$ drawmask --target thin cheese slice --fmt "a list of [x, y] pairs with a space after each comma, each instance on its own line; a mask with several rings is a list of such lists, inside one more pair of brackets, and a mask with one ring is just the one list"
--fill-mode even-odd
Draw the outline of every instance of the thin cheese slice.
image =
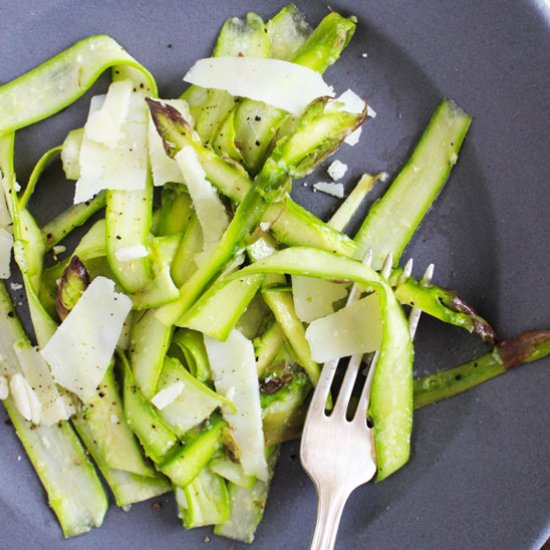
[[334, 96], [333, 88], [326, 84], [319, 73], [306, 67], [286, 61], [277, 59], [246, 57], [217, 57], [201, 59], [197, 61], [184, 77], [184, 81], [207, 88], [224, 90], [233, 95], [257, 100], [282, 109], [294, 115], [300, 115], [311, 101], [322, 96]]
[[184, 389], [184, 385], [183, 381], [178, 381], [165, 387], [154, 395], [151, 399], [151, 401], [160, 411], [175, 401], [176, 398], [181, 394]]
[[329, 101], [325, 107], [325, 112], [334, 111], [344, 111], [353, 114], [361, 114], [365, 108], [366, 104], [356, 93], [349, 89], [330, 102]]
[[15, 373], [10, 380], [10, 392], [18, 412], [28, 421], [36, 425], [39, 425], [41, 417], [41, 404], [36, 394], [24, 376], [20, 373]]
[[114, 282], [102, 276], [95, 278], [80, 298], [73, 309], [58, 328], [50, 340], [40, 352], [50, 366], [54, 381], [79, 396], [82, 401], [86, 402], [94, 396], [96, 387], [102, 380], [109, 365], [123, 326], [124, 321], [131, 309], [132, 304], [130, 298], [123, 294], [115, 292]]
[[344, 198], [344, 187], [342, 183], [326, 182], [320, 181], [313, 184], [313, 189], [335, 197], [340, 198]]
[[194, 206], [203, 234], [203, 252], [211, 250], [218, 242], [229, 224], [229, 220], [224, 206], [214, 187], [208, 180], [192, 146], [186, 146], [176, 155], [175, 159], [182, 173]]
[[101, 108], [91, 113], [85, 125], [85, 134], [86, 138], [109, 147], [116, 147], [120, 140], [124, 138], [122, 127], [123, 122], [126, 118], [128, 112], [133, 85], [134, 84], [128, 80], [114, 82], [110, 85], [109, 89]]
[[12, 219], [9, 208], [7, 203], [6, 198], [5, 190], [9, 188], [8, 182], [2, 177], [2, 173], [0, 170], [0, 227], [4, 228], [12, 233]]
[[[149, 112], [148, 141], [148, 148], [154, 186], [161, 186], [168, 182], [180, 183], [184, 183], [184, 179], [176, 161], [168, 156], [164, 148], [162, 140], [158, 133]], [[161, 101], [177, 109], [186, 121], [192, 126], [195, 124], [186, 101], [179, 99], [175, 100], [163, 100]]]
[[2, 375], [0, 375], [0, 400], [5, 400], [9, 395], [9, 389], [8, 382], [6, 377]]
[[115, 251], [115, 256], [117, 260], [122, 261], [129, 261], [140, 258], [148, 256], [149, 252], [147, 248], [143, 245], [135, 245], [121, 248]]
[[62, 420], [68, 419], [69, 415], [64, 403], [60, 396], [50, 371], [44, 359], [37, 349], [28, 346], [28, 342], [20, 341], [13, 346], [21, 369], [26, 379], [34, 391], [41, 405], [40, 425], [50, 426]]
[[[92, 130], [88, 131], [88, 122], [86, 123], [79, 156], [80, 172], [80, 177], [76, 183], [74, 200], [75, 204], [87, 201], [100, 191], [104, 189], [133, 190], [143, 189], [146, 184], [147, 170], [147, 111], [143, 93], [139, 92], [132, 92], [130, 96], [126, 115], [119, 128], [121, 133], [104, 138], [100, 144], [96, 140], [96, 128], [92, 125]], [[92, 99], [88, 121], [93, 120], [94, 113], [102, 110], [109, 97], [110, 89], [107, 96], [97, 96]], [[109, 131], [104, 126], [104, 131]]]
[[306, 338], [310, 346], [312, 356], [315, 361], [324, 362], [361, 353], [367, 353], [379, 349], [382, 336], [382, 322], [380, 316], [378, 298], [377, 294], [372, 294], [349, 305], [335, 313], [312, 322], [306, 330]]
[[354, 146], [359, 142], [361, 135], [362, 131], [362, 127], [360, 125], [359, 127], [347, 136], [344, 140], [344, 142], [350, 146]]
[[233, 434], [240, 449], [240, 461], [244, 471], [248, 475], [253, 475], [262, 480], [266, 480], [268, 476], [268, 471], [264, 453], [264, 439], [256, 364], [253, 344], [238, 331], [233, 329], [225, 343], [206, 336], [204, 340], [217, 392], [232, 400], [236, 408], [236, 412], [224, 411], [224, 416], [233, 429]]
[[344, 163], [338, 160], [334, 160], [327, 169], [327, 172], [333, 181], [337, 181], [343, 178], [346, 172], [347, 172], [348, 166]]
[[347, 293], [347, 285], [311, 277], [291, 275], [294, 305], [296, 313], [300, 320], [307, 323], [334, 313], [334, 303], [346, 297]]
[[4, 228], [0, 227], [0, 279], [6, 279], [10, 277], [10, 269], [11, 253], [13, 246], [13, 236]]

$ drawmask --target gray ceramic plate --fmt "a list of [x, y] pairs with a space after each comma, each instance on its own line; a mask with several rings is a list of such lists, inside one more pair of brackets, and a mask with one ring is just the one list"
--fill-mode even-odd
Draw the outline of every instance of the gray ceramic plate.
[[[359, 16], [358, 31], [341, 61], [326, 76], [341, 92], [348, 86], [367, 98], [379, 115], [369, 122], [360, 144], [336, 155], [351, 167], [346, 178], [348, 187], [364, 169], [397, 172], [441, 97], [450, 96], [474, 116], [474, 122], [451, 180], [410, 247], [419, 271], [431, 260], [437, 263], [436, 282], [458, 288], [506, 337], [531, 328], [550, 327], [550, 295], [547, 282], [550, 271], [550, 186], [550, 66], [550, 8], [541, 0], [385, 2], [334, 0], [332, 8]], [[455, 399], [421, 411], [416, 416], [412, 458], [408, 466], [379, 486], [369, 485], [354, 492], [346, 510], [337, 544], [338, 548], [417, 549], [537, 549], [550, 533], [550, 406], [550, 361], [544, 361], [511, 373]], [[176, 96], [182, 89], [181, 76], [196, 58], [208, 55], [222, 20], [253, 9], [268, 18], [280, 5], [269, 1], [200, 2], [91, 0], [87, 2], [23, 0], [0, 3], [0, 81], [8, 81], [88, 34], [109, 33], [155, 74], [164, 97]], [[163, 498], [161, 510], [153, 509], [150, 502], [135, 506], [130, 514], [111, 508], [103, 527], [81, 538], [64, 542], [38, 483], [10, 426], [0, 425], [0, 548], [44, 548], [202, 548], [208, 530], [182, 531], [171, 498]], [[257, 532], [256, 548], [307, 548], [315, 509], [315, 495], [296, 458], [296, 444], [283, 447], [264, 520]], [[452, 366], [482, 350], [476, 339], [425, 318], [418, 338], [417, 371]], [[37, 155], [62, 140], [67, 129], [82, 125], [87, 107], [82, 101], [55, 118], [20, 134], [17, 138], [19, 179], [24, 182]], [[64, 183], [54, 168], [37, 195], [34, 209], [41, 222], [61, 207]], [[335, 206], [334, 200], [300, 187], [295, 195], [318, 213], [326, 216]], [[314, 24], [328, 11], [325, 3], [313, 0], [299, 3]], [[213, 537], [208, 548], [237, 548], [239, 544]]]

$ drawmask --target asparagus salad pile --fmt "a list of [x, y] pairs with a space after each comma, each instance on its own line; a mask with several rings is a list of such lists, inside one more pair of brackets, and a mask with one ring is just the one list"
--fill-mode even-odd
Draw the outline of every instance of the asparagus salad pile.
[[[102, 524], [108, 506], [107, 487], [121, 508], [173, 491], [184, 527], [214, 526], [214, 533], [250, 543], [263, 513], [280, 443], [299, 437], [309, 397], [324, 361], [359, 353], [379, 352], [368, 415], [374, 426], [378, 482], [402, 467], [409, 459], [413, 409], [450, 397], [518, 365], [544, 356], [550, 349], [550, 332], [536, 331], [503, 341], [455, 292], [416, 280], [399, 265], [402, 252], [449, 176], [471, 120], [453, 101], [441, 101], [407, 164], [365, 216], [358, 233], [350, 237], [343, 231], [380, 175], [365, 174], [328, 221], [321, 220], [291, 199], [292, 182], [309, 174], [344, 143], [355, 145], [370, 112], [364, 99], [349, 89], [337, 96], [321, 74], [339, 58], [354, 34], [357, 19], [331, 12], [313, 29], [294, 5], [287, 6], [266, 23], [255, 13], [225, 21], [211, 57], [196, 61], [183, 78], [190, 84], [179, 99], [158, 99], [155, 78], [108, 35], [84, 39], [28, 73], [0, 87], [0, 168], [4, 193], [0, 201], [0, 272], [8, 280], [12, 255], [24, 284], [35, 342], [24, 332], [4, 282], [0, 286], [0, 392], [9, 417], [42, 483], [65, 536], [75, 536]], [[479, 335], [490, 347], [488, 354], [455, 368], [413, 380], [413, 351], [403, 304]], [[108, 68], [113, 79], [106, 93], [92, 98], [86, 120], [40, 158], [23, 189], [16, 180], [14, 164], [14, 132], [53, 115], [79, 99]], [[60, 158], [68, 181], [67, 192], [74, 196], [73, 205], [40, 228], [32, 215], [32, 196], [46, 166]], [[87, 231], [74, 249], [66, 250], [65, 238], [88, 221]], [[344, 307], [351, 283], [360, 283], [363, 298]], [[393, 271], [387, 279], [378, 273], [388, 253], [393, 255]], [[340, 184], [324, 184], [318, 188], [340, 195]], [[370, 250], [372, 265], [361, 262]]]

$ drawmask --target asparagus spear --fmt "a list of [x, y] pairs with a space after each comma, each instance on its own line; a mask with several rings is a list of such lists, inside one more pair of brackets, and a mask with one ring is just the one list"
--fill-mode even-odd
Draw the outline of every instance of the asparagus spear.
[[415, 409], [438, 402], [442, 400], [459, 394], [488, 380], [505, 373], [511, 369], [522, 364], [533, 362], [546, 356], [550, 353], [550, 331], [527, 331], [514, 338], [502, 340], [496, 344], [492, 350], [484, 355], [456, 367], [420, 377], [414, 380], [414, 405]]
[[409, 160], [387, 192], [370, 210], [355, 238], [358, 247], [354, 257], [362, 258], [369, 249], [373, 251], [373, 266], [379, 270], [387, 254], [392, 253], [395, 265], [410, 239], [445, 183], [458, 157], [457, 156], [470, 124], [472, 118], [452, 101], [444, 100], [438, 107]]
[[465, 302], [455, 291], [432, 285], [425, 285], [411, 277], [401, 280], [402, 270], [398, 269], [392, 275], [392, 279], [395, 283], [395, 296], [402, 304], [406, 304], [412, 307], [417, 307], [422, 311], [446, 323], [461, 327], [480, 336], [485, 342], [494, 343], [496, 336], [494, 330], [488, 322], [477, 314], [474, 309]]
[[71, 206], [45, 225], [41, 230], [47, 251], [51, 249], [65, 238], [70, 232], [86, 223], [96, 212], [105, 207], [106, 201], [106, 193], [102, 191], [91, 200], [84, 203]]

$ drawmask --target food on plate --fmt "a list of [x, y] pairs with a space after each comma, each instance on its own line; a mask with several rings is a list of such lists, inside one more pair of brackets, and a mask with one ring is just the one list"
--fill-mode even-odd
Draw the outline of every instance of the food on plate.
[[[310, 174], [340, 147], [360, 146], [361, 129], [375, 114], [361, 94], [326, 80], [322, 73], [339, 59], [354, 34], [357, 19], [331, 12], [313, 29], [294, 5], [288, 5], [267, 22], [254, 13], [225, 21], [211, 56], [199, 60], [182, 76], [189, 85], [179, 98], [159, 99], [155, 78], [112, 38], [102, 35], [86, 38], [24, 75], [0, 87], [0, 276], [7, 281], [12, 251], [24, 288], [37, 346], [24, 332], [5, 284], [0, 284], [0, 397], [43, 485], [65, 536], [78, 535], [102, 524], [109, 503], [98, 469], [118, 506], [123, 507], [173, 491], [184, 528], [212, 526], [218, 535], [251, 543], [262, 516], [280, 444], [299, 436], [309, 398], [325, 361], [356, 353], [379, 352], [368, 415], [374, 426], [378, 482], [400, 469], [409, 459], [414, 409], [450, 397], [521, 364], [541, 358], [550, 351], [550, 331], [531, 331], [509, 340], [499, 340], [491, 326], [453, 291], [417, 280], [401, 264], [402, 253], [450, 175], [472, 119], [450, 99], [441, 101], [407, 163], [368, 212], [361, 211], [364, 198], [387, 174], [365, 175], [345, 198], [347, 165], [335, 160], [327, 170], [334, 182], [318, 182], [312, 187], [343, 199], [331, 219], [323, 221], [290, 198], [292, 182]], [[488, 354], [452, 369], [413, 379], [413, 348], [404, 311], [408, 306], [477, 335], [492, 347]], [[107, 68], [113, 80], [104, 94], [92, 97], [86, 120], [40, 158], [22, 190], [14, 172], [14, 133], [55, 114], [80, 98]], [[74, 204], [40, 228], [32, 214], [33, 193], [47, 165], [60, 157]], [[74, 248], [59, 244], [78, 227], [86, 224], [86, 232]], [[362, 298], [349, 306], [343, 305], [352, 283], [361, 285]], [[355, 236], [344, 233], [352, 217], [360, 213], [364, 219]], [[389, 253], [393, 258], [393, 271], [387, 279], [378, 272]], [[372, 257], [371, 267], [361, 261], [368, 252]]]

